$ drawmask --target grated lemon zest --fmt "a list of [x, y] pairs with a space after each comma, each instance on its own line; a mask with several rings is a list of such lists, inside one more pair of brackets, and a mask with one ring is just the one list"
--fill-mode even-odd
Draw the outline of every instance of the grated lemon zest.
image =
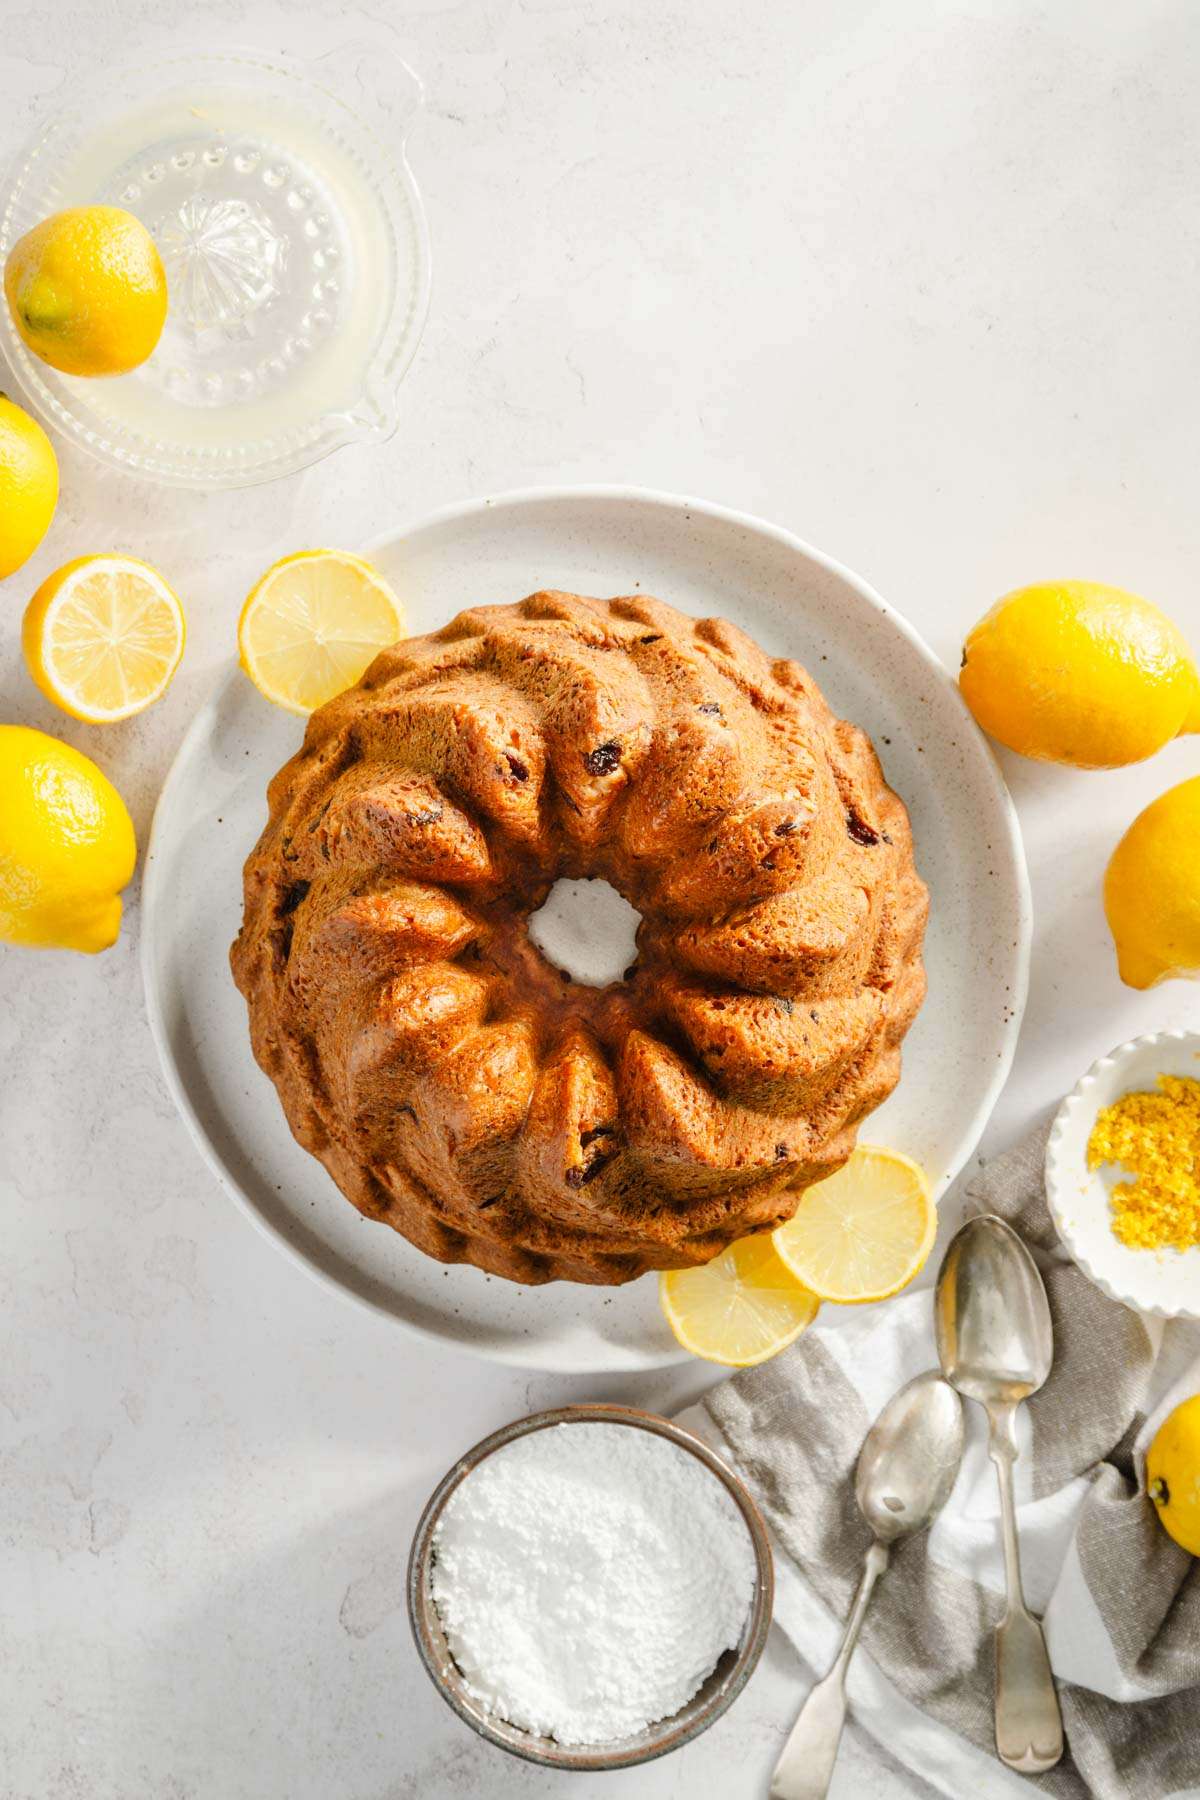
[[1111, 1193], [1112, 1231], [1119, 1241], [1132, 1248], [1185, 1250], [1200, 1245], [1200, 1082], [1191, 1078], [1159, 1074], [1157, 1091], [1131, 1091], [1098, 1114], [1088, 1142], [1088, 1166], [1093, 1169], [1104, 1163], [1120, 1163], [1135, 1179], [1117, 1182]]

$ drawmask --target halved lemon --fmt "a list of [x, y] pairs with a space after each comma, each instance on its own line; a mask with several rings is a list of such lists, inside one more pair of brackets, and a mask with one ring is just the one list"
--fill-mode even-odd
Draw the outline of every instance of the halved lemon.
[[399, 600], [377, 571], [361, 557], [331, 549], [295, 553], [275, 563], [258, 582], [245, 602], [239, 622], [238, 638], [241, 667], [264, 697], [294, 713], [307, 714], [357, 682], [378, 651], [406, 635], [405, 617]]
[[806, 1191], [793, 1218], [772, 1234], [778, 1255], [794, 1277], [821, 1299], [846, 1305], [885, 1299], [903, 1289], [925, 1264], [937, 1233], [937, 1210], [924, 1172], [908, 1157], [888, 1149], [860, 1144], [841, 1170]]
[[181, 602], [162, 576], [148, 564], [126, 555], [101, 554], [77, 558], [49, 577], [35, 593], [23, 617], [22, 644], [31, 676], [44, 694], [70, 716], [92, 723], [114, 723], [142, 711], [162, 695], [175, 674], [184, 650], [187, 626]]
[[727, 1366], [744, 1367], [763, 1362], [793, 1343], [812, 1321], [819, 1307], [816, 1298], [792, 1276], [773, 1246], [769, 1234], [740, 1239], [705, 1265], [694, 1268], [668, 1271], [660, 1274], [660, 1303], [676, 1340], [693, 1354]]

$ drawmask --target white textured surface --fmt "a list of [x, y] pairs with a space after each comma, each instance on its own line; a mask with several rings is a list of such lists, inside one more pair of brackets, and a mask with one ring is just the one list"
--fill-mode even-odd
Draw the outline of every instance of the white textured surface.
[[[205, 499], [134, 486], [67, 453], [60, 517], [36, 563], [0, 589], [0, 716], [43, 725], [98, 753], [129, 797], [140, 832], [176, 742], [230, 647], [240, 597], [270, 557], [303, 541], [363, 542], [393, 518], [466, 494], [547, 480], [612, 479], [706, 494], [785, 523], [866, 574], [953, 664], [964, 628], [997, 593], [1039, 575], [1088, 574], [1148, 592], [1200, 637], [1195, 570], [1194, 214], [1200, 19], [1177, 4], [959, 0], [957, 4], [684, 0], [358, 0], [322, 28], [316, 0], [275, 12], [250, 0], [61, 1], [38, 10], [0, 0], [0, 152], [12, 148], [62, 77], [119, 48], [199, 36], [306, 48], [351, 33], [395, 43], [427, 77], [430, 108], [412, 143], [436, 242], [434, 309], [390, 446], [352, 449], [293, 483]], [[566, 1397], [631, 1398], [660, 1408], [703, 1382], [531, 1380], [457, 1356], [417, 1350], [318, 1291], [249, 1230], [201, 1166], [162, 1091], [140, 1003], [136, 906], [119, 949], [98, 961], [0, 951], [0, 1593], [0, 1791], [10, 1800], [438, 1800], [564, 1794], [575, 1800], [748, 1800], [761, 1795], [802, 1675], [777, 1645], [729, 1716], [686, 1752], [625, 1776], [567, 1779], [499, 1760], [453, 1719], [415, 1664], [402, 1611], [403, 1551], [424, 1495], [459, 1449], [508, 1416]], [[1139, 996], [1119, 987], [1100, 907], [1098, 878], [1111, 845], [1141, 804], [1198, 766], [1194, 739], [1123, 775], [1082, 776], [1006, 762], [1026, 830], [1039, 916], [1031, 1002], [1019, 1061], [985, 1143], [1000, 1146], [1123, 1037], [1195, 1020], [1196, 990], [1178, 984]], [[35, 581], [69, 555], [101, 546], [134, 550], [161, 564], [191, 605], [190, 653], [161, 708], [103, 736], [63, 722], [35, 694], [16, 658], [19, 612]], [[914, 1792], [883, 1753], [850, 1736], [834, 1800]]]
[[601, 880], [561, 880], [556, 881], [542, 907], [529, 918], [529, 933], [534, 945], [557, 967], [564, 970], [577, 981], [597, 988], [619, 980], [636, 955], [636, 934], [640, 915], [610, 884]]

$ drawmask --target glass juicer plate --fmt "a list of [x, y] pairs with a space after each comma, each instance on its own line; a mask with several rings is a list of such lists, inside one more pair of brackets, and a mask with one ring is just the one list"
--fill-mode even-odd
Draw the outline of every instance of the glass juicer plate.
[[65, 207], [94, 203], [121, 205], [141, 219], [156, 239], [168, 278], [169, 311], [162, 339], [149, 362], [126, 376], [88, 380], [61, 375], [28, 352], [3, 305], [0, 344], [24, 389], [49, 424], [105, 461], [159, 481], [190, 487], [244, 486], [302, 469], [348, 441], [387, 438], [396, 428], [399, 384], [416, 351], [429, 303], [430, 253], [422, 201], [405, 157], [405, 138], [420, 105], [421, 85], [408, 66], [375, 44], [350, 48], [306, 65], [249, 53], [183, 55], [106, 71], [65, 97], [19, 156], [0, 204], [0, 266], [16, 240], [41, 219]]

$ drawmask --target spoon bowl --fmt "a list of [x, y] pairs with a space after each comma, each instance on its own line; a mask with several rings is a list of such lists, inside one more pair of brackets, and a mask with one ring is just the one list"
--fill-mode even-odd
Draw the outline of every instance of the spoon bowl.
[[1038, 1268], [1023, 1241], [999, 1218], [984, 1214], [968, 1221], [952, 1241], [939, 1274], [935, 1305], [937, 1342], [943, 1372], [959, 1392], [982, 1403], [1017, 1403], [1042, 1387], [1051, 1369], [1054, 1334], [1045, 1291]]
[[869, 1431], [859, 1456], [855, 1484], [856, 1503], [877, 1540], [887, 1545], [926, 1528], [947, 1501], [961, 1461], [964, 1428], [961, 1401], [952, 1387], [933, 1370], [912, 1379], [890, 1400]]

